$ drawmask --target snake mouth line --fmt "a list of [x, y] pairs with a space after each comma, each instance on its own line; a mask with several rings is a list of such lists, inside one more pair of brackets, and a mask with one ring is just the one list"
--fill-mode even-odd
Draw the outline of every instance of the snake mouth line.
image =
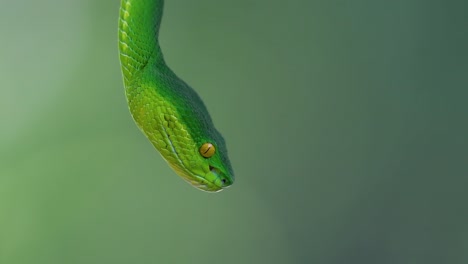
[[[218, 192], [223, 190], [223, 187], [219, 187], [212, 182], [206, 180], [206, 179], [199, 175], [195, 174], [192, 175], [200, 181], [195, 183], [194, 183], [191, 181], [192, 184], [196, 186], [200, 189], [207, 192]], [[218, 187], [214, 189], [213, 189], [208, 186], [208, 185], [203, 183], [203, 182], [210, 183], [211, 186]]]

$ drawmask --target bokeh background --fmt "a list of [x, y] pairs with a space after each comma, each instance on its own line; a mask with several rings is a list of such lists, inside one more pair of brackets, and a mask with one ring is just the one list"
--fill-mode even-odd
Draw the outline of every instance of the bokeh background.
[[263, 0], [249, 1], [191, 0], [167, 1], [161, 34], [161, 44], [168, 64], [202, 96], [218, 128], [225, 135], [237, 182], [229, 189], [217, 194], [204, 193], [183, 182], [166, 164], [133, 123], [126, 105], [117, 51], [117, 22], [120, 1], [66, 0], [1, 0], [0, 19], [0, 264], [216, 263], [468, 263], [468, 30], [467, 1], [372, 0]]

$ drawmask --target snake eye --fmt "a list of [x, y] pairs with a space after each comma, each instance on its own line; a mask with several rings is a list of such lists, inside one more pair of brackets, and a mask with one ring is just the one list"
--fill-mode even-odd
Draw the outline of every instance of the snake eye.
[[199, 151], [202, 156], [206, 158], [209, 158], [214, 155], [215, 151], [215, 146], [210, 143], [205, 143], [200, 147]]

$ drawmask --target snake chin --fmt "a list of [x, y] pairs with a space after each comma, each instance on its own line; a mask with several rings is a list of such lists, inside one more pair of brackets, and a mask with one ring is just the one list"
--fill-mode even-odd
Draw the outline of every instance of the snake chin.
[[209, 166], [209, 171], [204, 176], [196, 174], [194, 174], [190, 177], [182, 177], [192, 185], [197, 188], [204, 191], [209, 192], [219, 192], [228, 187], [234, 182], [220, 170], [214, 167]]
[[208, 173], [194, 173], [189, 170], [180, 168], [169, 163], [174, 170], [179, 176], [191, 185], [201, 190], [208, 192], [219, 192], [228, 187], [232, 184], [232, 180], [231, 180], [226, 176], [218, 169], [214, 167], [210, 166]]
[[219, 186], [213, 182], [208, 181], [207, 179], [199, 175], [194, 175], [194, 178], [189, 179], [185, 178], [191, 185], [201, 190], [208, 192], [219, 192], [223, 190], [223, 186]]

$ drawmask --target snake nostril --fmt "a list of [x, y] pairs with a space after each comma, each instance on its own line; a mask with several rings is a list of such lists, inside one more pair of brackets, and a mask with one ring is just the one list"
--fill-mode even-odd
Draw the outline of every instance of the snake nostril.
[[227, 182], [227, 180], [225, 179], [223, 179], [221, 180], [223, 184], [226, 184]]

